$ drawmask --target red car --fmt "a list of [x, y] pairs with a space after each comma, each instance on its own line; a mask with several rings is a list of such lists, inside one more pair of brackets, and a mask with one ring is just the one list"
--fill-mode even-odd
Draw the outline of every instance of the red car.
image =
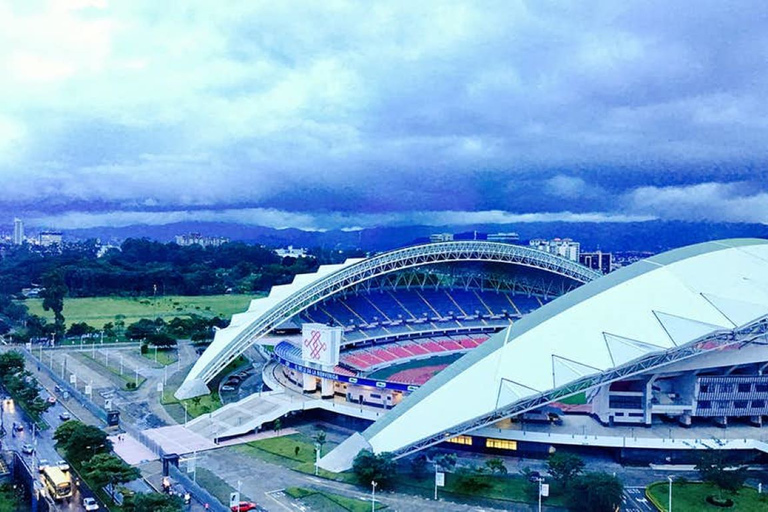
[[239, 504], [231, 506], [231, 512], [241, 512], [258, 511], [263, 510], [259, 506], [254, 503], [250, 502], [240, 502]]

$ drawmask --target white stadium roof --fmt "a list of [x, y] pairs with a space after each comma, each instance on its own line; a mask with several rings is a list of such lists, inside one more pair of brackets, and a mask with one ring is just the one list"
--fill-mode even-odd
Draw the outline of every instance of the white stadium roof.
[[[500, 409], [513, 410], [515, 405], [564, 387], [590, 375], [601, 375], [656, 354], [679, 353], [694, 342], [715, 333], [730, 333], [768, 315], [768, 241], [755, 239], [733, 239], [690, 246], [644, 260], [575, 289], [528, 315], [452, 365], [408, 397], [390, 413], [363, 432], [366, 444], [357, 436], [349, 445], [368, 447], [375, 452], [396, 452], [402, 454], [440, 441], [457, 434], [457, 426], [467, 426], [464, 432], [481, 426], [482, 420]], [[320, 464], [335, 471], [348, 466], [353, 453], [342, 445]]]

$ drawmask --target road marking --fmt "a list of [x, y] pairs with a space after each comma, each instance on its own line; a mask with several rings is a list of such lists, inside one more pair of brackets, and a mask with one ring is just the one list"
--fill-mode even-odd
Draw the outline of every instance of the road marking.
[[272, 495], [279, 493], [279, 494], [283, 494], [283, 490], [282, 489], [274, 491], [266, 492], [265, 491], [265, 495], [266, 495], [281, 507], [290, 512], [292, 512], [292, 509], [284, 504], [274, 496]]

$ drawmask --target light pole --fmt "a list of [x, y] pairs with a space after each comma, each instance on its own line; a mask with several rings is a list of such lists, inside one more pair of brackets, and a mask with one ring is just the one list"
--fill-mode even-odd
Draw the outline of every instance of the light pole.
[[672, 512], [672, 477], [668, 476], [669, 485], [668, 492], [669, 490], [668, 497], [668, 512]]
[[542, 485], [545, 479], [541, 476], [537, 478], [538, 486], [538, 512], [542, 512]]
[[375, 512], [375, 490], [377, 486], [378, 485], [376, 481], [371, 481], [372, 488], [371, 499], [371, 512]]

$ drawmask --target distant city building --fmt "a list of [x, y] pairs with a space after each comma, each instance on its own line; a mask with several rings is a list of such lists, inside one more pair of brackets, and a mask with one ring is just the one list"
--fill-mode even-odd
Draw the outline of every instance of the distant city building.
[[190, 233], [188, 234], [175, 236], [175, 243], [180, 246], [186, 246], [199, 245], [203, 247], [217, 247], [229, 242], [230, 240], [225, 237], [212, 237], [204, 236], [199, 233]]
[[303, 248], [294, 248], [293, 246], [289, 246], [285, 248], [276, 249], [275, 252], [279, 257], [289, 257], [300, 258], [307, 257], [307, 249]]
[[512, 232], [507, 233], [491, 233], [487, 235], [487, 240], [490, 242], [515, 243], [519, 241], [519, 237], [518, 233]]
[[581, 264], [593, 269], [601, 271], [603, 274], [607, 274], [613, 270], [612, 257], [612, 253], [604, 253], [600, 250], [593, 252], [584, 252], [579, 255], [579, 261]]
[[45, 231], [41, 231], [39, 235], [39, 244], [44, 247], [59, 246], [62, 244], [62, 240], [63, 236], [61, 232]]
[[580, 247], [579, 241], [578, 243], [569, 238], [559, 239], [561, 238], [555, 238], [551, 240], [541, 239], [534, 239], [530, 240], [529, 245], [533, 248], [563, 257], [573, 261], [579, 261]]
[[24, 236], [24, 228], [23, 221], [18, 218], [14, 218], [14, 224], [13, 245], [22, 245], [25, 239]]
[[430, 243], [434, 243], [452, 241], [454, 240], [454, 235], [450, 233], [439, 233], [430, 235], [429, 239]]

